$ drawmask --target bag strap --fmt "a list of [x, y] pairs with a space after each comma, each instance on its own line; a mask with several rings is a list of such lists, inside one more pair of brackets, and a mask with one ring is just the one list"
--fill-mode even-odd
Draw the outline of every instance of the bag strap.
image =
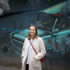
[[37, 54], [37, 53], [30, 40], [30, 43], [32, 47], [36, 54]]

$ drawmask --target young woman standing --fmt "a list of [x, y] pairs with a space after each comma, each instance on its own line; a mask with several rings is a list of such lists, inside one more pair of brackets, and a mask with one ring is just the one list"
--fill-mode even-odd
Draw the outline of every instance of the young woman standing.
[[[37, 35], [37, 30], [36, 26], [32, 25], [29, 27], [29, 34], [27, 38], [25, 39], [22, 50], [22, 56], [21, 54], [22, 60], [22, 70], [42, 70], [42, 67], [40, 59], [44, 57], [46, 53], [46, 51], [44, 43], [42, 38]], [[33, 46], [38, 54], [35, 53], [34, 48], [33, 50], [31, 43], [30, 45], [30, 40], [31, 42], [33, 45]]]

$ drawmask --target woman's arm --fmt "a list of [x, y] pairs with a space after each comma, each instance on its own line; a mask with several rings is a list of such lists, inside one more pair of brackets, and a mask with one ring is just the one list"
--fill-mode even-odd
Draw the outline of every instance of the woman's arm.
[[33, 56], [37, 59], [40, 59], [44, 57], [46, 53], [46, 51], [44, 43], [42, 38], [40, 38], [40, 40], [39, 44], [40, 44], [39, 48], [40, 52], [35, 56]]
[[25, 48], [26, 39], [25, 38], [24, 43], [22, 49], [22, 53], [21, 58], [25, 57], [24, 56]]

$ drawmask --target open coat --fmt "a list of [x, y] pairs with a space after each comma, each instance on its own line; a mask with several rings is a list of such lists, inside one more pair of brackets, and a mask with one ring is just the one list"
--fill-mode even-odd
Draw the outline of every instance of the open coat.
[[[34, 50], [33, 49], [32, 47], [30, 53], [29, 58], [29, 70], [42, 70], [42, 67], [40, 59], [45, 56], [46, 52], [46, 51], [43, 39], [42, 38], [38, 36], [37, 40], [36, 37], [33, 41], [33, 45], [35, 49], [38, 54], [36, 54]], [[24, 42], [22, 50], [22, 54], [21, 57], [23, 57], [21, 61], [22, 61], [22, 70], [25, 70], [26, 66], [26, 62], [28, 49], [28, 46], [30, 42], [29, 43], [28, 37], [27, 37]], [[36, 60], [34, 58], [35, 56]]]

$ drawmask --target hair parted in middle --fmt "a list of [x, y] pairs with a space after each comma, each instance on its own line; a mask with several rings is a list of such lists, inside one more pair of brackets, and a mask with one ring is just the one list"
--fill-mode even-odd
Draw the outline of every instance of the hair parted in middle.
[[[34, 27], [36, 31], [35, 35], [33, 39], [38, 38], [37, 31], [37, 27], [35, 25], [31, 25], [31, 26], [29, 26], [28, 30], [29, 29], [31, 28], [29, 27], [33, 26]], [[28, 35], [28, 40], [32, 39], [31, 38], [31, 35], [29, 33]]]

